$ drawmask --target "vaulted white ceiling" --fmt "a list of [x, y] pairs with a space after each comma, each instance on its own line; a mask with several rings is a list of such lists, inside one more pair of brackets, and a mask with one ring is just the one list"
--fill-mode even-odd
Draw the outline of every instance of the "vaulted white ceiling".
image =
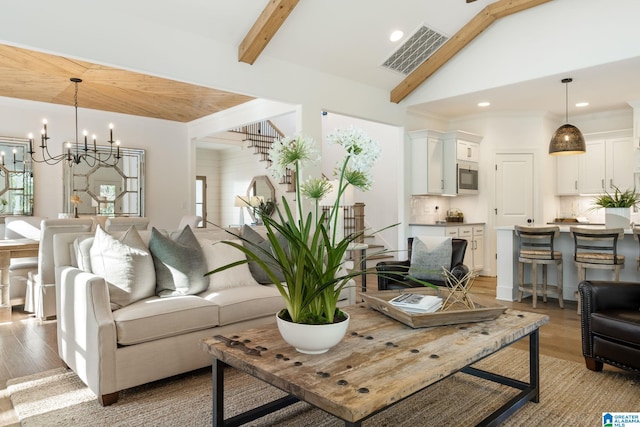
[[[524, 12], [541, 34], [553, 34], [556, 40], [551, 61], [563, 56], [570, 59], [577, 54], [586, 61], [569, 61], [562, 73], [535, 66], [549, 60], [543, 51], [519, 51], [519, 57], [503, 58], [516, 65], [536, 54], [531, 78], [502, 78], [501, 84], [475, 85], [474, 79], [479, 72], [492, 72], [492, 62], [482, 62], [483, 54], [476, 53], [474, 68], [455, 69], [455, 64], [441, 70], [432, 83], [423, 85], [421, 94], [414, 95], [403, 104], [411, 108], [445, 117], [455, 117], [478, 112], [477, 101], [491, 101], [491, 111], [543, 111], [564, 116], [564, 89], [560, 81], [569, 71], [575, 82], [570, 86], [570, 101], [588, 100], [591, 106], [579, 111], [570, 106], [570, 114], [591, 113], [627, 107], [627, 101], [640, 100], [640, 86], [637, 82], [640, 71], [640, 49], [622, 60], [605, 60], [595, 66], [589, 61], [589, 45], [576, 49], [576, 39], [570, 39], [581, 19], [581, 9], [588, 5], [593, 17], [593, 9], [602, 8], [603, 24], [611, 21], [612, 14], [618, 14], [624, 25], [639, 9], [637, 0], [614, 0], [605, 3], [600, 0], [553, 0]], [[453, 35], [494, 0], [478, 0], [469, 4], [462, 0], [404, 0], [397, 2], [378, 0], [301, 0], [258, 58], [254, 67], [272, 60], [343, 77], [390, 93], [406, 76], [379, 66], [418, 26], [426, 25], [448, 36]], [[269, 0], [222, 1], [218, 0], [183, 0], [179, 2], [151, 0], [115, 0], [89, 3], [76, 0], [28, 0], [29, 6], [37, 18], [50, 23], [50, 28], [43, 30], [52, 40], [46, 40], [32, 29], [42, 28], [41, 21], [26, 22], [26, 12], [12, 16], [12, 10], [5, 10], [0, 18], [0, 41], [47, 50], [60, 39], [74, 37], [74, 45], [69, 48], [84, 53], [83, 58], [90, 59], [92, 45], [112, 44], [118, 31], [134, 31], [141, 40], [154, 40], [162, 30], [175, 36], [175, 46], [156, 45], [155, 49], [180, 50], [186, 55], [178, 59], [168, 54], [166, 64], [189, 57], [197, 70], [199, 55], [215, 55], [222, 67], [237, 60], [237, 48]], [[566, 5], [572, 13], [556, 21], [542, 20], [536, 10], [558, 4]], [[212, 47], [210, 52], [200, 50], [191, 52], [192, 46], [181, 44], [181, 35], [198, 38]], [[131, 58], [144, 57], [145, 52], [138, 49], [139, 41], [132, 37], [129, 43], [111, 47], [130, 52]], [[479, 42], [487, 56], [513, 42], [502, 36], [488, 47]], [[606, 46], [595, 46], [592, 51], [595, 58], [606, 48], [614, 59], [618, 45], [613, 43]], [[24, 26], [26, 35], [15, 41], [10, 28], [17, 23]], [[460, 94], [434, 87], [442, 81], [461, 87]], [[405, 32], [404, 38], [394, 43], [389, 40], [390, 33], [397, 28]], [[589, 33], [598, 33], [599, 26], [590, 24]], [[536, 46], [537, 39], [527, 40], [529, 46]], [[486, 33], [495, 31], [491, 27], [482, 34], [484, 41]], [[572, 44], [562, 44], [565, 35]], [[456, 75], [453, 83], [446, 75]], [[14, 8], [28, 8], [21, 3]], [[217, 87], [223, 91], [236, 88]], [[243, 95], [260, 95], [249, 91]], [[608, 32], [601, 37], [612, 37]], [[163, 64], [152, 64], [157, 68]]]

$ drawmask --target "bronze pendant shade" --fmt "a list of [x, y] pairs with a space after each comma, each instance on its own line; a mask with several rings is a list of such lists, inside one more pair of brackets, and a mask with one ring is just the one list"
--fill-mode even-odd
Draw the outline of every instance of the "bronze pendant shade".
[[561, 81], [566, 84], [566, 123], [557, 129], [551, 138], [548, 151], [550, 155], [565, 155], [584, 154], [586, 151], [586, 146], [584, 138], [580, 130], [576, 127], [568, 123], [568, 83], [572, 82], [572, 78], [566, 78]]

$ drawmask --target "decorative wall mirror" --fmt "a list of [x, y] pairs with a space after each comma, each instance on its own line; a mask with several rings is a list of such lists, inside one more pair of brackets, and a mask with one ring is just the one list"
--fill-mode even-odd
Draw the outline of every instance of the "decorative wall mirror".
[[33, 173], [28, 155], [28, 139], [24, 138], [0, 137], [0, 216], [17, 215], [33, 215], [33, 204], [34, 200], [33, 193]]
[[[132, 216], [144, 216], [144, 166], [145, 151], [141, 149], [120, 148], [120, 150], [121, 158], [117, 165], [96, 165], [92, 167], [84, 162], [70, 166], [64, 163], [64, 196], [66, 212], [73, 212], [74, 207], [70, 201], [70, 195], [77, 195], [81, 201], [76, 208], [79, 215]], [[98, 151], [103, 151], [108, 155], [109, 147], [98, 147]]]
[[[252, 179], [247, 190], [247, 197], [250, 201], [252, 197], [260, 197], [263, 203], [275, 203], [275, 189], [268, 176], [265, 175], [261, 176], [257, 176]], [[253, 209], [248, 209], [249, 212], [254, 222], [259, 223], [260, 219], [256, 217], [255, 213]]]

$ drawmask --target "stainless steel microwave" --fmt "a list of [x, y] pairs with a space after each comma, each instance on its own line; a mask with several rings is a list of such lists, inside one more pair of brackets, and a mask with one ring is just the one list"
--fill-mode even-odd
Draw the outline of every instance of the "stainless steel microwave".
[[474, 162], [465, 162], [459, 161], [456, 166], [457, 194], [478, 194], [478, 164]]

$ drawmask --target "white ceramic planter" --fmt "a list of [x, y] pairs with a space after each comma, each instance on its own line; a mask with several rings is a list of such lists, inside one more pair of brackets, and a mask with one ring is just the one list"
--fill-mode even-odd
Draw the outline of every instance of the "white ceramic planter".
[[297, 352], [308, 354], [321, 354], [326, 352], [331, 348], [340, 342], [346, 333], [350, 320], [349, 316], [346, 312], [347, 319], [343, 322], [323, 325], [298, 324], [283, 320], [276, 314], [277, 325], [280, 333], [284, 341], [296, 348]]
[[606, 228], [621, 228], [626, 229], [630, 227], [630, 214], [631, 208], [605, 208], [605, 224]]

